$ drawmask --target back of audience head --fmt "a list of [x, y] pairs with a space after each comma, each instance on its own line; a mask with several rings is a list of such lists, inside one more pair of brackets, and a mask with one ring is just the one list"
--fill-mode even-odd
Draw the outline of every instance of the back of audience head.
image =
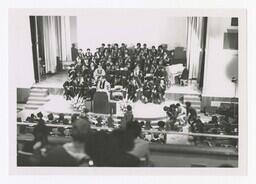
[[129, 105], [127, 105], [127, 111], [132, 111], [132, 107]]
[[71, 135], [73, 139], [73, 141], [80, 142], [86, 142], [87, 139], [90, 133], [90, 124], [89, 120], [85, 119], [80, 119], [82, 118], [75, 120], [72, 124], [72, 131]]
[[186, 107], [191, 107], [191, 102], [185, 102]]
[[134, 148], [134, 136], [128, 132], [124, 129], [115, 129], [115, 130], [111, 132], [111, 134], [115, 140], [117, 140], [118, 145], [119, 149], [120, 152], [123, 153], [130, 151]]
[[76, 120], [78, 119], [79, 115], [80, 114], [72, 114], [71, 119], [71, 123], [72, 123]]
[[158, 124], [159, 128], [164, 128], [165, 124], [165, 122], [163, 121], [159, 121]]
[[86, 143], [85, 146], [85, 150], [86, 152], [90, 157], [93, 161], [94, 166], [113, 166], [114, 159], [119, 155], [119, 149], [118, 145], [117, 140], [113, 139], [113, 137], [108, 133], [104, 131], [98, 131], [91, 134], [90, 133], [89, 139]]
[[43, 118], [43, 116], [42, 112], [38, 112], [37, 115], [38, 118], [41, 119]]
[[54, 117], [52, 113], [51, 113], [47, 115], [48, 120], [50, 121], [54, 120]]
[[145, 122], [143, 121], [141, 121], [140, 124], [141, 127], [145, 126]]
[[212, 122], [217, 123], [218, 121], [218, 117], [216, 116], [212, 116]]
[[152, 128], [151, 123], [150, 121], [146, 121], [145, 128], [143, 129], [148, 130], [150, 130]]
[[128, 123], [127, 122], [126, 130], [128, 133], [129, 134], [135, 139], [141, 135], [141, 125], [136, 121]]
[[61, 113], [59, 115], [59, 120], [64, 120], [64, 115], [65, 114]]

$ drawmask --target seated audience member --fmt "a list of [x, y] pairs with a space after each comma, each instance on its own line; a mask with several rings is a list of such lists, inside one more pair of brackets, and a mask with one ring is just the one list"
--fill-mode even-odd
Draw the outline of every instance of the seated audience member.
[[210, 120], [208, 123], [214, 125], [218, 125], [218, 117], [216, 116], [212, 116], [211, 122]]
[[[110, 134], [104, 131], [101, 131], [95, 132], [91, 135], [89, 140], [85, 146], [86, 153], [88, 154], [93, 162], [93, 165], [97, 167], [134, 167], [139, 166], [140, 163], [138, 158], [128, 153], [126, 152], [128, 152], [127, 147], [128, 148], [132, 149], [133, 145], [133, 140], [126, 135], [124, 130], [115, 130]], [[128, 146], [126, 145], [129, 144]]]
[[89, 114], [88, 116], [89, 110], [89, 108], [88, 110], [85, 106], [85, 108], [83, 108], [82, 112], [80, 114], [80, 118], [85, 119], [89, 119]]
[[26, 121], [31, 123], [35, 123], [37, 120], [36, 116], [32, 113], [31, 115], [26, 118]]
[[85, 147], [90, 131], [90, 124], [88, 120], [84, 119], [77, 119], [79, 120], [75, 120], [72, 124], [72, 132], [71, 134], [72, 138], [72, 142], [67, 143], [61, 146], [58, 146], [52, 150], [49, 151], [46, 156], [42, 161], [42, 165], [47, 166], [78, 166], [88, 161], [89, 157], [88, 156], [85, 152]]
[[158, 124], [158, 130], [160, 131], [165, 130], [165, 122], [164, 121], [160, 121], [156, 124]]
[[134, 141], [134, 147], [129, 153], [139, 158], [145, 158], [148, 162], [149, 158], [149, 143], [146, 141], [140, 138], [141, 134], [141, 127], [137, 121], [133, 122], [131, 122], [127, 124], [126, 129], [127, 132], [133, 137]]
[[200, 119], [200, 117], [199, 117], [194, 121], [193, 122], [191, 125], [191, 131], [193, 132], [200, 133], [204, 133], [204, 125]]
[[[204, 127], [205, 127], [201, 120], [200, 121], [200, 117], [199, 116], [196, 120], [195, 119], [191, 125], [191, 132], [196, 133], [204, 133]], [[201, 136], [195, 136], [194, 139], [196, 141], [201, 140], [201, 141], [205, 139], [205, 137]]]
[[150, 121], [146, 121], [144, 129], [147, 130], [148, 130], [152, 129], [151, 122]]
[[191, 102], [185, 102], [186, 108], [187, 120], [188, 124], [192, 125], [191, 124], [197, 119], [197, 114], [196, 110], [192, 107], [191, 106]]
[[[166, 134], [164, 133], [154, 133], [153, 135], [153, 139], [158, 140], [162, 143], [165, 143], [166, 138]], [[165, 124], [167, 124], [163, 121], [160, 121], [156, 124], [158, 124], [158, 131], [165, 131]]]
[[54, 115], [51, 113], [47, 115], [48, 120], [47, 121], [47, 122], [52, 123], [54, 120]]
[[165, 143], [165, 139], [163, 134], [155, 133], [154, 133], [152, 137], [151, 142], [155, 143], [164, 144]]
[[37, 115], [37, 117], [40, 119], [38, 120], [43, 120], [43, 116], [42, 112], [38, 112]]
[[63, 113], [60, 113], [59, 116], [54, 122], [58, 124], [64, 124], [64, 122], [65, 118]]
[[133, 79], [129, 81], [128, 88], [128, 100], [132, 100], [134, 102], [136, 101], [137, 93], [138, 85], [135, 79], [133, 77]]
[[220, 122], [220, 127], [222, 132], [227, 135], [231, 135], [233, 130], [232, 125], [230, 121], [228, 116], [226, 115]]
[[103, 120], [103, 119], [100, 115], [99, 117], [97, 117], [96, 121], [97, 121], [96, 125], [95, 123], [96, 127], [102, 127], [104, 123]]
[[209, 133], [218, 134], [220, 126], [219, 127], [218, 118], [217, 116], [212, 116], [212, 119], [208, 122], [208, 126], [206, 126], [208, 134]]
[[73, 123], [78, 119], [79, 115], [80, 114], [72, 114], [71, 119], [71, 123]]
[[114, 128], [114, 121], [111, 113], [110, 115], [107, 119], [107, 126], [110, 128]]

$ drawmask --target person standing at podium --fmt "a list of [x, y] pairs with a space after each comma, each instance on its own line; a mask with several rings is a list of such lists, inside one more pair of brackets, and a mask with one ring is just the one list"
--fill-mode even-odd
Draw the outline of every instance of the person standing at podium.
[[104, 91], [108, 91], [109, 92], [111, 88], [110, 83], [106, 80], [105, 76], [101, 76], [98, 81], [96, 87], [97, 85], [97, 91], [101, 90]]
[[105, 76], [106, 74], [105, 70], [103, 69], [101, 64], [97, 65], [99, 66], [94, 70], [93, 76], [95, 81], [97, 82], [100, 78], [101, 77]]

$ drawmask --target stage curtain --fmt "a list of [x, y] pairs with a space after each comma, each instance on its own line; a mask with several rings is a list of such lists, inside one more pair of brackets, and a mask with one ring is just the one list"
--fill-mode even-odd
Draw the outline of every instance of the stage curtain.
[[188, 17], [187, 20], [187, 67], [189, 71], [189, 79], [197, 79], [199, 70], [199, 62], [202, 49], [201, 48], [201, 40], [203, 39], [202, 34], [203, 17]]
[[70, 32], [70, 28], [69, 17], [65, 16], [59, 17], [61, 16], [44, 16], [43, 19], [43, 28], [44, 42], [45, 58], [45, 62], [46, 72], [49, 73], [47, 72], [55, 73], [56, 71], [57, 61], [57, 57], [59, 57], [62, 62], [70, 61], [71, 59], [71, 49]]
[[71, 44], [70, 27], [70, 20], [69, 16], [62, 16], [61, 19], [61, 38], [60, 36], [61, 42], [61, 56], [60, 56], [62, 61], [64, 62], [71, 61]]

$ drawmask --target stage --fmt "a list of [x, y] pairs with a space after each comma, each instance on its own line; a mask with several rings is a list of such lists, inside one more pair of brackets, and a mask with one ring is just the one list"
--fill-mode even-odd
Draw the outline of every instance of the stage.
[[[168, 118], [164, 110], [163, 112], [163, 107], [166, 106], [170, 106], [170, 104], [177, 103], [177, 101], [170, 101], [170, 100], [160, 104], [156, 104], [150, 103], [145, 104], [140, 101], [133, 103], [127, 103], [132, 106], [134, 117], [136, 120], [153, 121], [165, 120]], [[68, 116], [70, 116], [75, 113], [80, 113], [80, 111], [76, 110], [73, 106], [71, 101], [67, 101], [63, 96], [59, 95], [50, 95], [50, 101], [44, 105], [40, 108], [38, 110], [49, 113], [58, 114], [62, 113]], [[113, 117], [119, 118], [123, 118], [123, 113], [120, 108], [124, 103], [123, 101], [117, 101], [116, 104], [117, 113], [112, 115], [114, 116]], [[87, 102], [86, 105], [89, 110], [90, 108], [91, 102]], [[100, 117], [100, 115], [105, 116], [109, 116], [109, 114], [98, 114]]]
[[[47, 113], [59, 114], [62, 113], [69, 116], [74, 113], [80, 113], [80, 111], [76, 111], [73, 107], [71, 101], [64, 100], [63, 94], [64, 90], [63, 89], [63, 84], [68, 78], [67, 70], [66, 72], [65, 70], [57, 74], [47, 75], [45, 79], [44, 79], [38, 83], [36, 83], [31, 87], [34, 88], [46, 89], [50, 92], [48, 97], [49, 101], [35, 110], [23, 110], [17, 114], [18, 116], [24, 118], [24, 114], [29, 115], [29, 113], [35, 113], [41, 111]], [[165, 102], [158, 104], [149, 103], [145, 104], [140, 101], [134, 103], [128, 104], [132, 106], [135, 119], [147, 121], [147, 120], [151, 121], [166, 120], [166, 114], [163, 110], [163, 107], [174, 103], [178, 103], [181, 97], [183, 97], [186, 95], [193, 95], [197, 96], [197, 97], [201, 95], [201, 91], [197, 87], [196, 81], [189, 81], [187, 86], [173, 85], [168, 88], [165, 93]], [[119, 118], [123, 117], [123, 113], [120, 109], [120, 105], [121, 106], [123, 102], [116, 102], [116, 114], [112, 115]], [[91, 110], [92, 102], [86, 102], [86, 107]]]

